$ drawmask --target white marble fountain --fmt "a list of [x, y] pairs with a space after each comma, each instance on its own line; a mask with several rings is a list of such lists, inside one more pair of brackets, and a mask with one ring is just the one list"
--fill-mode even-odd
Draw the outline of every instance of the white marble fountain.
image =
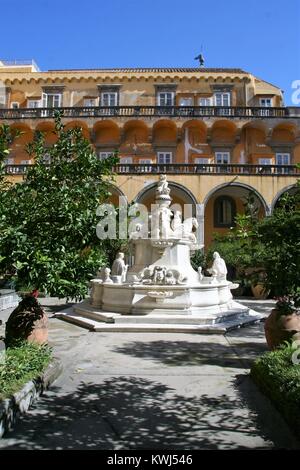
[[181, 213], [170, 209], [171, 202], [170, 189], [165, 175], [161, 175], [156, 188], [156, 197], [146, 227], [138, 222], [129, 236], [135, 262], [129, 267], [125, 265], [123, 253], [119, 253], [111, 269], [107, 267], [100, 271], [97, 278], [91, 280], [91, 294], [90, 298], [57, 315], [63, 319], [96, 331], [150, 331], [173, 332], [206, 332], [223, 333], [234, 327], [260, 320], [263, 316], [232, 300], [231, 290], [237, 287], [226, 279], [227, 269], [224, 261], [218, 253], [214, 253], [214, 261], [209, 276], [203, 276], [201, 265], [196, 272], [190, 262], [191, 253], [202, 247], [198, 245], [195, 233], [198, 225], [196, 219], [191, 217], [183, 222]]

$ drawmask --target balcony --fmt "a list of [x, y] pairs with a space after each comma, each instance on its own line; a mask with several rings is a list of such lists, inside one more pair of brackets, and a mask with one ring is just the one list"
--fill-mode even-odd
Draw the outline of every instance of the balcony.
[[[237, 164], [152, 164], [127, 164], [125, 163], [116, 165], [112, 170], [117, 174], [133, 174], [137, 175], [154, 174], [173, 174], [196, 175], [235, 175], [246, 176], [248, 175], [281, 177], [290, 176], [300, 176], [300, 168], [294, 165], [259, 165]], [[6, 165], [5, 170], [7, 175], [23, 176], [31, 165]]]
[[136, 118], [140, 117], [145, 118], [161, 117], [176, 118], [249, 118], [253, 119], [272, 118], [300, 118], [300, 107], [281, 107], [277, 108], [273, 107], [268, 108], [264, 107], [239, 107], [227, 106], [229, 107], [209, 106], [206, 107], [200, 106], [112, 106], [110, 107], [72, 107], [50, 108], [36, 108], [0, 109], [0, 119], [5, 120], [15, 120], [53, 118], [57, 110], [66, 118], [94, 118], [98, 119], [113, 118]]

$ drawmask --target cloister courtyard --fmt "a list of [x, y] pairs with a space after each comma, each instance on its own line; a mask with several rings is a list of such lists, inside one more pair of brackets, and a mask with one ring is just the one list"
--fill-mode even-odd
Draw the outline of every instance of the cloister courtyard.
[[[55, 317], [55, 313], [70, 306], [54, 298], [45, 298], [40, 301], [45, 306], [49, 320], [49, 342], [53, 350], [53, 355], [60, 360], [63, 366], [63, 372], [50, 388], [17, 423], [13, 431], [6, 434], [0, 441], [0, 449], [136, 449], [278, 449], [282, 448], [299, 449], [299, 444], [281, 417], [266, 397], [259, 392], [249, 376], [249, 370], [255, 358], [267, 350], [262, 322], [229, 332], [225, 335], [212, 335], [173, 333], [94, 333], [82, 328], [64, 322]], [[272, 300], [259, 301], [245, 298], [242, 303], [264, 314], [268, 313], [273, 304]], [[0, 335], [4, 333], [4, 323], [12, 310], [8, 309], [0, 313], [2, 323]]]

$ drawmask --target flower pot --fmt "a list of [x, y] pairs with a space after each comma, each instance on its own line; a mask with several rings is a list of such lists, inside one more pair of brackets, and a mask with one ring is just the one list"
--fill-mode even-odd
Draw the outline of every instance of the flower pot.
[[276, 309], [273, 309], [270, 314], [267, 318], [265, 322], [265, 333], [267, 344], [270, 349], [275, 349], [286, 341], [291, 340], [293, 336], [300, 333], [300, 314], [295, 312], [290, 314], [284, 315], [280, 314], [280, 311]]
[[5, 340], [6, 347], [11, 347], [22, 341], [27, 341], [42, 344], [47, 343], [48, 337], [48, 317], [35, 297], [31, 296], [26, 296], [19, 304], [9, 317], [6, 323]]
[[253, 295], [256, 299], [260, 299], [262, 300], [267, 299], [268, 295], [269, 295], [270, 291], [265, 289], [264, 285], [261, 283], [259, 283], [255, 285], [251, 285], [251, 290]]

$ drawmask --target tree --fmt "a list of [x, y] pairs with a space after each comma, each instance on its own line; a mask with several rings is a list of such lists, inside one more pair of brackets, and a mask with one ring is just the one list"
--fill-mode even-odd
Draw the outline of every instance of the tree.
[[300, 307], [300, 284], [299, 280], [300, 264], [300, 241], [299, 237], [300, 229], [300, 185], [298, 180], [298, 190], [295, 195], [286, 195], [282, 198], [281, 203], [274, 211], [272, 215], [260, 221], [257, 225], [256, 229], [257, 237], [263, 247], [261, 254], [261, 262], [266, 273], [265, 285], [267, 289], [270, 289], [275, 297], [281, 297], [286, 296], [292, 298], [296, 305]]
[[280, 205], [274, 210], [272, 215], [259, 220], [248, 212], [236, 215], [236, 225], [227, 235], [217, 237], [209, 251], [208, 255], [214, 250], [219, 251], [227, 263], [235, 268], [239, 274], [250, 279], [255, 282], [262, 282], [266, 290], [270, 290], [275, 297], [291, 296], [298, 305], [300, 300], [299, 276], [300, 268], [300, 243], [299, 239], [300, 225], [300, 184], [298, 180], [298, 191], [293, 195], [288, 194], [282, 197]]
[[[83, 298], [87, 292], [88, 281], [106, 260], [102, 242], [97, 238], [96, 231], [97, 219], [96, 210], [99, 204], [105, 201], [109, 195], [109, 182], [107, 177], [111, 176], [112, 166], [118, 161], [116, 156], [100, 162], [88, 141], [83, 137], [81, 129], [66, 129], [58, 114], [55, 119], [55, 132], [57, 141], [51, 148], [47, 148], [42, 133], [37, 134], [35, 141], [28, 146], [28, 154], [35, 159], [35, 164], [27, 170], [24, 183], [12, 185], [6, 192], [6, 208], [2, 207], [4, 224], [1, 235], [0, 246], [0, 271], [12, 274], [17, 290], [25, 290], [38, 289], [50, 295], [71, 298]], [[49, 160], [45, 161], [45, 154]]]

